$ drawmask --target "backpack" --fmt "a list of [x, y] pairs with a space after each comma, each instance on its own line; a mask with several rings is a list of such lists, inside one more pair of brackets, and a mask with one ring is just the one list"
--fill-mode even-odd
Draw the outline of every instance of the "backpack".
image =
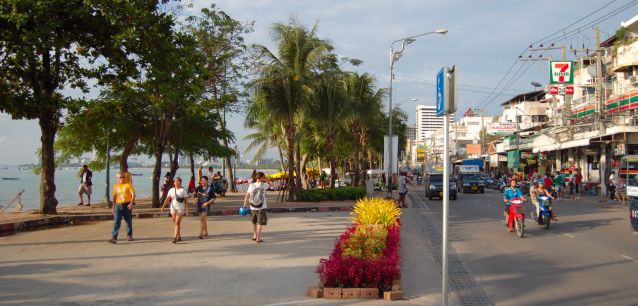
[[251, 193], [249, 198], [251, 207], [256, 208], [261, 208], [263, 205], [265, 201], [265, 189], [260, 186], [254, 185], [255, 187]]

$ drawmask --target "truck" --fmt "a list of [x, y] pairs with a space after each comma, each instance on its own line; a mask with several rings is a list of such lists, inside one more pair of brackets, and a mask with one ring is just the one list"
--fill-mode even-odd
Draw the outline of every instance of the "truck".
[[457, 185], [458, 191], [465, 193], [470, 192], [477, 193], [475, 192], [485, 193], [485, 182], [480, 176], [480, 167], [477, 165], [456, 165], [455, 168], [455, 172], [457, 179], [458, 183]]
[[[443, 178], [444, 180], [443, 171], [443, 166], [441, 165], [431, 164], [426, 167], [425, 172], [425, 190], [426, 196], [430, 201], [435, 197], [443, 199]], [[449, 198], [453, 200], [457, 200], [457, 192], [456, 183], [453, 176], [450, 174], [448, 178], [449, 180]]]

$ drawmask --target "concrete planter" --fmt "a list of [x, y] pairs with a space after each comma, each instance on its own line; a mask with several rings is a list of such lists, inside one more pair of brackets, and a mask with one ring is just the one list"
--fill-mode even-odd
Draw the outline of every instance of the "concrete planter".
[[361, 297], [361, 288], [343, 288], [342, 291], [342, 298], [345, 299], [360, 299]]
[[361, 292], [360, 295], [361, 299], [378, 299], [379, 297], [379, 289], [377, 288], [361, 288]]
[[329, 299], [341, 299], [342, 297], [342, 288], [335, 288], [325, 287], [327, 288], [323, 288], [323, 297]]

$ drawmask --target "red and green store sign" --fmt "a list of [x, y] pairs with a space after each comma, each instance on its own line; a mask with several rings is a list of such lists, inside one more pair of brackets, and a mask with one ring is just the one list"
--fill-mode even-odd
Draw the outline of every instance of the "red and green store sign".
[[609, 100], [605, 102], [605, 112], [609, 113], [613, 113], [638, 108], [638, 90], [630, 93], [622, 95], [619, 97]]

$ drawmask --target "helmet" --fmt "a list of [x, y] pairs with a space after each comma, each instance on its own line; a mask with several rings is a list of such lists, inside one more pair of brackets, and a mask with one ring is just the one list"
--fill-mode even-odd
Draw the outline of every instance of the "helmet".
[[239, 214], [243, 216], [244, 216], [248, 215], [249, 211], [249, 208], [244, 206], [240, 208], [239, 209]]

